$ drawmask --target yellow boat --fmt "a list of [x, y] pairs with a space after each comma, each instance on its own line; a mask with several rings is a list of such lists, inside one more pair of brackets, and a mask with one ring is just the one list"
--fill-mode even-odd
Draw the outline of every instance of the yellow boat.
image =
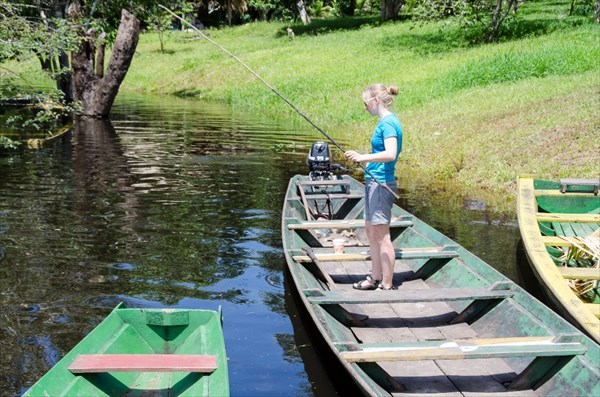
[[[525, 250], [533, 272], [539, 281], [541, 287], [549, 302], [562, 316], [600, 343], [600, 269], [598, 265], [598, 250], [600, 250], [600, 237], [598, 230], [600, 226], [600, 197], [598, 193], [599, 179], [564, 179], [559, 182], [537, 180], [530, 176], [523, 176], [518, 179], [518, 221]], [[574, 246], [587, 249], [590, 256], [584, 264], [570, 259], [564, 254]], [[579, 294], [569, 285], [582, 284], [586, 286], [587, 294]], [[586, 236], [592, 248], [584, 244]]]

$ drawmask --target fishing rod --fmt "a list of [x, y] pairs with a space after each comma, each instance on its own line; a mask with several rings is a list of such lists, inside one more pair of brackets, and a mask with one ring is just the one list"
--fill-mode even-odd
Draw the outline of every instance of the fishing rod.
[[[203, 38], [224, 52], [239, 63], [276, 95], [292, 108], [297, 113], [302, 117], [312, 126], [330, 141], [335, 146], [344, 153], [347, 151], [340, 145], [327, 133], [310, 119], [289, 100], [272, 86], [252, 69], [244, 62], [236, 56], [213, 40], [196, 27], [163, 5], [159, 4], [160, 7], [192, 29]], [[374, 181], [392, 193], [397, 200], [400, 197], [388, 186], [378, 181], [368, 169], [360, 163], [357, 163]]]

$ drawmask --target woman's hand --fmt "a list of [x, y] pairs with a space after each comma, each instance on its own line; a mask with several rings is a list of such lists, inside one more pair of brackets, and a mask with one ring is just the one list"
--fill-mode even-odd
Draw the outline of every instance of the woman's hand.
[[345, 152], [345, 156], [349, 159], [356, 162], [360, 162], [364, 161], [364, 156], [355, 151], [350, 150]]

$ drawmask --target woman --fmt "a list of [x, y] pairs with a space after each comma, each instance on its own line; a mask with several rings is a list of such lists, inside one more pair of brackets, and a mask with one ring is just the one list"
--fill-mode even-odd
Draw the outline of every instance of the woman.
[[[395, 166], [402, 147], [402, 128], [398, 117], [389, 110], [395, 97], [399, 92], [399, 88], [393, 85], [374, 84], [366, 88], [362, 95], [363, 101], [367, 111], [373, 116], [377, 116], [380, 120], [373, 133], [371, 140], [372, 149], [370, 154], [360, 154], [355, 151], [348, 150], [345, 154], [348, 159], [357, 162], [368, 162], [366, 168], [369, 172], [365, 176], [366, 181], [365, 204], [365, 225], [370, 247], [370, 254], [372, 262], [371, 274], [361, 281], [353, 285], [354, 289], [367, 290], [381, 289], [388, 290], [396, 288], [393, 284], [395, 253], [390, 234], [391, 211], [394, 200], [393, 192], [398, 188], [395, 178]], [[386, 184], [391, 190], [379, 185]]]

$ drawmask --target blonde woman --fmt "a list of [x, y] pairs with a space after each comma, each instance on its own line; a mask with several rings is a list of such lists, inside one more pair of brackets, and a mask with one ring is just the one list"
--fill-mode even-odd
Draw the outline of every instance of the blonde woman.
[[[375, 84], [366, 88], [363, 92], [362, 97], [366, 110], [373, 116], [377, 116], [379, 121], [374, 130], [371, 140], [372, 151], [368, 154], [363, 154], [350, 150], [345, 153], [347, 158], [356, 162], [367, 162], [366, 169], [370, 172], [365, 175], [366, 182], [365, 203], [365, 213], [366, 231], [369, 241], [372, 264], [371, 274], [364, 279], [352, 286], [356, 289], [363, 290], [373, 290], [377, 289], [386, 290], [397, 289], [393, 284], [395, 253], [390, 234], [391, 211], [395, 197], [391, 192], [397, 189], [395, 174], [395, 167], [402, 148], [402, 128], [398, 117], [389, 110], [395, 98], [399, 92], [399, 88], [393, 85]], [[380, 185], [387, 184], [391, 191]]]

